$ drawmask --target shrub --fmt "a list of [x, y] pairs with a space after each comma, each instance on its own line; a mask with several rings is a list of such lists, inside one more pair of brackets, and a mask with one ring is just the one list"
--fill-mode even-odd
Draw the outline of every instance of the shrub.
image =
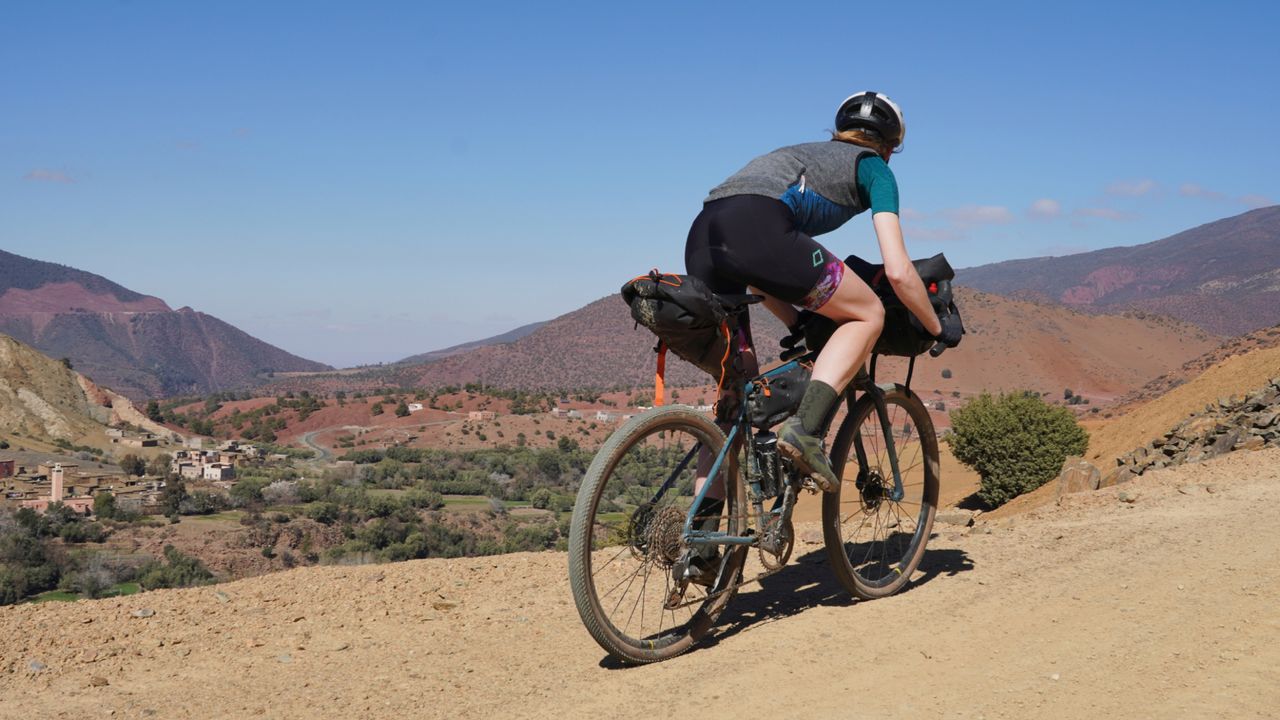
[[951, 413], [952, 431], [945, 439], [958, 461], [978, 472], [982, 480], [978, 496], [990, 506], [998, 506], [1019, 495], [1034, 489], [1056, 476], [1067, 456], [1083, 454], [1088, 444], [1088, 435], [1066, 408], [1051, 406], [1034, 393], [1017, 393], [995, 397], [985, 392]]
[[952, 378], [952, 371], [949, 369], [943, 369], [941, 372], [941, 378], [948, 379]]
[[171, 545], [166, 545], [163, 550], [165, 562], [152, 561], [141, 569], [139, 575], [139, 584], [146, 589], [188, 587], [212, 583], [213, 575], [199, 559], [183, 554]]
[[309, 506], [306, 510], [307, 517], [320, 523], [328, 525], [337, 521], [341, 514], [341, 509], [336, 503], [330, 502], [320, 502]]

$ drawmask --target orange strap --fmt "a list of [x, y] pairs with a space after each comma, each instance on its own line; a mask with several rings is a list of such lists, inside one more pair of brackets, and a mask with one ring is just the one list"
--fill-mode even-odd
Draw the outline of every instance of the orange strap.
[[665, 378], [665, 363], [667, 348], [665, 343], [659, 342], [658, 348], [657, 367], [655, 377], [655, 407], [662, 406], [664, 402]]
[[726, 350], [721, 362], [721, 371], [718, 379], [717, 390], [718, 394], [723, 388], [724, 382], [727, 375], [727, 367], [733, 349], [732, 345], [734, 340], [730, 331], [727, 320], [721, 322], [721, 329], [724, 333], [726, 338]]

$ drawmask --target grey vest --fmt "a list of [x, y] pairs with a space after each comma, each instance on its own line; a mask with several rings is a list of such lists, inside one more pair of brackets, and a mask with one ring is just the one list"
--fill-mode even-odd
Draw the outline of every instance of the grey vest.
[[808, 143], [781, 148], [756, 158], [711, 191], [704, 203], [736, 195], [753, 194], [779, 199], [790, 207], [796, 218], [798, 229], [812, 236], [832, 231], [865, 209], [857, 192], [857, 164], [863, 157], [877, 154], [870, 149], [838, 141]]

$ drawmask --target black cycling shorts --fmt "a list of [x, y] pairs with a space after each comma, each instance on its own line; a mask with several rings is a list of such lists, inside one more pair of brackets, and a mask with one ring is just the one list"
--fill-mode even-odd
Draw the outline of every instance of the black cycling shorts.
[[844, 262], [812, 238], [796, 229], [792, 211], [782, 201], [759, 195], [737, 195], [706, 203], [690, 229], [685, 250], [686, 272], [702, 281], [718, 294], [741, 294], [749, 285], [786, 302], [815, 311], [830, 299], [843, 278]]

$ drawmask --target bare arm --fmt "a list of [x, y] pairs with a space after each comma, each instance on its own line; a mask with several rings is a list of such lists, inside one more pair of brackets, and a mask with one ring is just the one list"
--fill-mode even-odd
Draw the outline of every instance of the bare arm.
[[890, 212], [880, 212], [873, 215], [873, 222], [884, 263], [886, 275], [896, 295], [917, 318], [929, 334], [936, 335], [941, 332], [941, 324], [929, 301], [926, 289], [907, 253], [898, 215]]

